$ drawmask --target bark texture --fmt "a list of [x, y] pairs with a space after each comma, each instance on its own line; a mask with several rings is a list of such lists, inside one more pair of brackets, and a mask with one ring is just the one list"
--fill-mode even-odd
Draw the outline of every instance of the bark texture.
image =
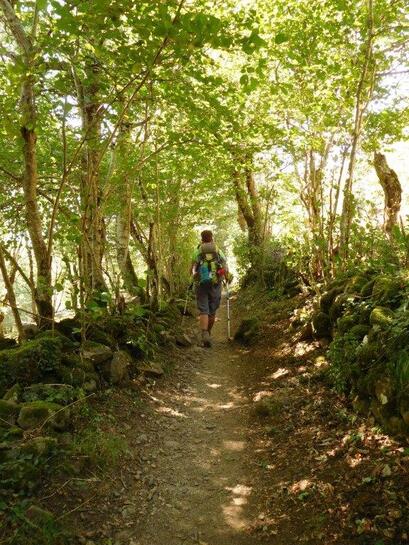
[[385, 216], [384, 229], [386, 233], [390, 234], [393, 228], [398, 222], [398, 216], [401, 208], [402, 192], [402, 188], [398, 177], [395, 171], [388, 165], [385, 155], [379, 152], [374, 152], [374, 166], [385, 195]]

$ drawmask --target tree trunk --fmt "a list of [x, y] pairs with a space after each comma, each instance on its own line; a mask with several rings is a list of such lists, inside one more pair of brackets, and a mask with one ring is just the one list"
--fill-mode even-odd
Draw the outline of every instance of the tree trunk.
[[18, 334], [19, 341], [25, 340], [25, 334], [22, 323], [20, 315], [17, 307], [16, 298], [14, 290], [13, 285], [9, 276], [1, 245], [0, 246], [0, 269], [6, 289], [7, 293], [7, 297], [9, 304], [11, 308]]
[[101, 114], [102, 108], [98, 98], [99, 86], [99, 66], [95, 64], [89, 64], [86, 70], [86, 83], [80, 81], [75, 71], [73, 72], [76, 86], [78, 101], [82, 116], [82, 126], [85, 143], [82, 159], [81, 191], [82, 225], [82, 239], [80, 247], [81, 255], [81, 274], [84, 285], [84, 292], [85, 300], [90, 299], [95, 292], [107, 290], [104, 277], [102, 264], [105, 246], [105, 225], [102, 213], [102, 190], [100, 182], [100, 148]]
[[252, 166], [252, 158], [247, 153], [245, 158], [236, 158], [236, 166], [233, 172], [233, 182], [238, 209], [238, 219], [246, 226], [248, 234], [249, 256], [251, 268], [258, 272], [256, 273], [262, 275], [264, 232], [261, 208]]
[[[344, 259], [344, 266], [349, 253], [350, 232], [354, 214], [354, 202], [353, 187], [358, 147], [364, 123], [364, 115], [373, 94], [374, 86], [375, 68], [373, 58], [374, 24], [373, 7], [373, 0], [367, 0], [368, 17], [367, 40], [365, 46], [365, 54], [356, 93], [355, 104], [354, 130], [353, 130], [347, 177], [345, 184], [343, 195], [344, 199], [341, 219], [340, 232], [340, 247], [341, 255]], [[368, 76], [370, 76], [370, 80], [368, 83]]]
[[385, 195], [385, 214], [384, 229], [387, 234], [390, 235], [394, 226], [398, 224], [398, 216], [401, 207], [402, 193], [402, 188], [398, 177], [395, 171], [389, 167], [385, 155], [379, 152], [374, 152], [374, 166]]
[[48, 253], [47, 246], [43, 236], [41, 216], [38, 208], [37, 195], [38, 176], [37, 171], [36, 128], [36, 112], [34, 90], [34, 56], [36, 52], [32, 42], [35, 35], [35, 25], [30, 37], [26, 32], [14, 11], [12, 4], [7, 0], [0, 0], [0, 6], [10, 29], [22, 54], [22, 58], [25, 66], [25, 73], [23, 77], [20, 106], [21, 110], [21, 125], [20, 130], [23, 141], [23, 152], [24, 166], [23, 187], [27, 227], [30, 237], [36, 262], [37, 278], [34, 296], [38, 314], [40, 327], [49, 328], [53, 318], [51, 265], [51, 257]]

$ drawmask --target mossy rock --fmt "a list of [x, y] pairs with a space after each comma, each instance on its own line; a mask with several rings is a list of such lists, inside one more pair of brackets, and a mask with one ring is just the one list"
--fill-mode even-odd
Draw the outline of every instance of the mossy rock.
[[20, 410], [20, 406], [14, 402], [2, 399], [0, 399], [0, 428], [9, 425], [13, 425], [16, 423], [18, 414]]
[[359, 306], [356, 311], [358, 318], [359, 323], [362, 324], [368, 325], [370, 321], [370, 315], [373, 309], [373, 306], [369, 304], [365, 303], [360, 305]]
[[361, 294], [363, 287], [368, 283], [368, 279], [367, 275], [359, 274], [354, 276], [348, 281], [345, 291], [348, 293], [355, 294]]
[[18, 441], [23, 438], [24, 434], [24, 430], [23, 430], [19, 427], [15, 425], [11, 425], [13, 426], [5, 426], [3, 429], [0, 425], [0, 442], [4, 442], [8, 441], [12, 443]]
[[30, 439], [27, 441], [20, 447], [21, 451], [27, 454], [32, 454], [35, 456], [42, 456], [47, 455], [54, 449], [55, 449], [58, 443], [57, 439], [52, 437], [46, 436], [39, 436]]
[[343, 288], [341, 287], [335, 287], [333, 288], [322, 295], [320, 301], [320, 307], [321, 311], [329, 315], [329, 311], [336, 297], [343, 292]]
[[66, 366], [61, 366], [58, 370], [58, 375], [62, 383], [74, 386], [80, 386], [84, 383], [86, 375], [86, 371], [82, 368], [78, 367], [71, 368]]
[[368, 298], [372, 296], [373, 287], [375, 282], [375, 279], [373, 278], [369, 280], [361, 287], [360, 293], [361, 297]]
[[370, 315], [370, 326], [378, 326], [382, 329], [388, 328], [392, 323], [395, 317], [395, 313], [390, 309], [385, 307], [377, 306], [372, 311]]
[[55, 329], [61, 333], [65, 336], [77, 342], [81, 342], [81, 333], [80, 335], [81, 324], [80, 320], [76, 318], [66, 318], [58, 322], [55, 322]]
[[41, 382], [41, 378], [48, 373], [55, 371], [61, 365], [61, 341], [57, 338], [42, 338], [28, 341], [16, 348], [0, 351], [0, 395], [4, 395], [8, 388], [16, 383], [20, 383], [23, 386], [37, 382]]
[[56, 329], [54, 330], [49, 330], [41, 331], [36, 335], [36, 339], [52, 338], [58, 338], [61, 342], [61, 348], [63, 352], [71, 352], [79, 348], [79, 343], [71, 339]]
[[368, 326], [364, 324], [355, 324], [349, 331], [349, 335], [360, 341], [362, 341], [364, 338], [371, 330], [370, 326]]
[[3, 399], [9, 401], [18, 402], [20, 398], [22, 391], [21, 385], [17, 383], [16, 383], [7, 390], [3, 396]]
[[248, 345], [254, 342], [259, 332], [260, 328], [260, 324], [258, 318], [250, 318], [242, 321], [238, 329], [235, 334], [234, 339], [243, 344]]
[[335, 299], [329, 310], [329, 317], [332, 324], [335, 324], [340, 317], [344, 314], [347, 308], [350, 298], [347, 294], [339, 294]]
[[313, 332], [315, 337], [320, 338], [331, 338], [331, 322], [328, 315], [322, 312], [317, 312], [312, 318]]
[[393, 278], [386, 276], [379, 276], [375, 279], [372, 291], [372, 298], [379, 306], [386, 305], [390, 306], [390, 305], [394, 306], [398, 305], [402, 295], [401, 292], [401, 282], [399, 279]]
[[70, 410], [58, 404], [44, 401], [33, 401], [22, 405], [18, 418], [18, 423], [21, 428], [26, 429], [37, 429], [45, 424], [54, 429], [60, 431], [67, 429], [70, 423]]
[[408, 428], [403, 419], [397, 416], [391, 416], [385, 421], [384, 425], [385, 429], [389, 434], [394, 435], [407, 435]]
[[345, 334], [353, 328], [358, 322], [358, 318], [356, 315], [348, 314], [343, 316], [337, 320], [337, 326], [338, 332], [341, 336]]
[[87, 342], [92, 342], [98, 344], [107, 346], [111, 348], [115, 348], [117, 346], [117, 342], [112, 335], [105, 331], [97, 324], [91, 323], [86, 330], [86, 334]]
[[374, 383], [374, 392], [376, 397], [381, 404], [385, 405], [392, 402], [395, 396], [395, 386], [392, 378], [386, 375], [382, 375], [377, 378]]
[[22, 395], [23, 402], [43, 401], [54, 402], [66, 405], [72, 402], [76, 399], [76, 393], [74, 388], [68, 384], [53, 384], [40, 383], [29, 386], [25, 389]]
[[364, 366], [366, 366], [378, 361], [382, 358], [383, 351], [381, 346], [377, 343], [368, 343], [359, 346], [356, 352], [356, 357], [358, 362]]

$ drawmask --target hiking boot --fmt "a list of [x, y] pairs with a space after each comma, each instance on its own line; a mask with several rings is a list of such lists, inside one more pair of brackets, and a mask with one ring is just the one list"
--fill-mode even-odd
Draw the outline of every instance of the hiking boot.
[[212, 345], [212, 344], [209, 332], [206, 330], [202, 330], [202, 338], [203, 346], [206, 347], [211, 347]]

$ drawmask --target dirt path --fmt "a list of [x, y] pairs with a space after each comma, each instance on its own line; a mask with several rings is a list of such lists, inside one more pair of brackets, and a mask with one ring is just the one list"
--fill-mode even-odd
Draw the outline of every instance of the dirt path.
[[331, 391], [322, 376], [326, 354], [314, 340], [304, 340], [290, 326], [288, 301], [278, 313], [266, 303], [262, 334], [251, 350], [226, 341], [224, 310], [215, 326], [213, 349], [204, 349], [197, 346], [178, 350], [174, 368], [155, 384], [147, 383], [141, 392], [112, 391], [109, 404], [99, 404], [104, 433], [123, 434], [131, 450], [120, 467], [91, 487], [92, 477], [82, 498], [77, 498], [70, 487], [63, 488], [69, 502], [63, 506], [64, 511], [75, 510], [69, 522], [78, 529], [79, 544], [92, 545], [403, 545], [409, 543], [409, 449], [385, 435], [369, 420], [357, 417], [345, 400]]
[[146, 456], [150, 457], [155, 444], [157, 449], [150, 466], [151, 500], [140, 515], [139, 523], [129, 529], [127, 533], [137, 545], [183, 545], [197, 544], [220, 545], [256, 545], [262, 542], [256, 536], [250, 535], [248, 531], [257, 512], [252, 484], [252, 446], [249, 442], [248, 422], [249, 418], [249, 401], [246, 388], [241, 379], [240, 364], [242, 355], [239, 348], [227, 342], [225, 331], [225, 317], [223, 309], [214, 330], [214, 345], [212, 349], [190, 348], [187, 362], [175, 369], [170, 380], [154, 391], [150, 398], [151, 412], [149, 417], [150, 439], [146, 437]]

